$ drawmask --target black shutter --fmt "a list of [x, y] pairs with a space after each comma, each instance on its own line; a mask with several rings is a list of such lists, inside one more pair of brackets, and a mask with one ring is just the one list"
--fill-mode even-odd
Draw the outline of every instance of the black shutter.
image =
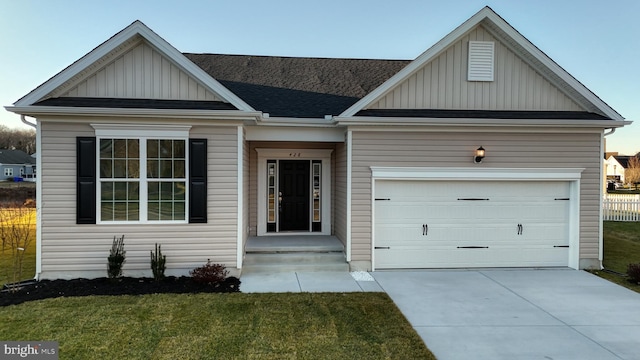
[[189, 223], [207, 223], [207, 139], [189, 139]]
[[77, 149], [76, 153], [77, 161], [77, 198], [76, 202], [77, 218], [77, 224], [96, 224], [96, 137], [77, 137]]

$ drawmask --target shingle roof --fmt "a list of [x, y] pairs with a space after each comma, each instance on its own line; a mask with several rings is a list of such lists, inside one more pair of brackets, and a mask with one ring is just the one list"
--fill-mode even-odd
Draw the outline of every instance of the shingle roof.
[[50, 98], [33, 104], [36, 106], [63, 106], [86, 107], [121, 108], [139, 108], [162, 109], [186, 109], [209, 110], [237, 110], [233, 105], [219, 101], [200, 101], [178, 100], [150, 99], [120, 98], [105, 98], [83, 97], [60, 97], [56, 98]]
[[404, 117], [455, 118], [480, 118], [503, 119], [559, 119], [582, 120], [604, 120], [609, 118], [602, 115], [590, 112], [572, 111], [539, 111], [493, 110], [460, 110], [438, 109], [371, 109], [359, 111], [356, 115], [361, 116], [388, 117]]
[[632, 156], [616, 155], [613, 156], [616, 160], [622, 167], [626, 169], [629, 167], [629, 163], [630, 159], [634, 157], [634, 156], [640, 159], [640, 153]]
[[200, 54], [185, 53], [184, 55], [255, 109], [280, 117], [312, 117], [321, 118], [327, 115], [338, 115], [399, 71], [408, 64], [410, 60], [385, 60], [318, 58], [238, 55]]
[[35, 164], [36, 160], [32, 157], [21, 150], [14, 150], [0, 149], [0, 164]]

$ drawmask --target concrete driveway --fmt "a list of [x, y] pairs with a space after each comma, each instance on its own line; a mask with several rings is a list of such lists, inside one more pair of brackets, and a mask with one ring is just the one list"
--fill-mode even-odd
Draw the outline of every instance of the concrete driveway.
[[380, 271], [371, 273], [377, 282], [391, 297], [439, 360], [462, 359], [510, 359], [581, 359], [607, 360], [612, 359], [640, 359], [640, 294], [631, 291], [585, 272], [567, 269], [531, 270], [508, 270], [416, 271]]

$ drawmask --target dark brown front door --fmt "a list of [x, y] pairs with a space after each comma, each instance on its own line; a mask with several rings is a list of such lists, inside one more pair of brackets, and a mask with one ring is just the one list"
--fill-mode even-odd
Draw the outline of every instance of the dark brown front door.
[[282, 199], [280, 204], [279, 231], [309, 231], [310, 165], [310, 161], [302, 160], [280, 160], [279, 173], [279, 189]]

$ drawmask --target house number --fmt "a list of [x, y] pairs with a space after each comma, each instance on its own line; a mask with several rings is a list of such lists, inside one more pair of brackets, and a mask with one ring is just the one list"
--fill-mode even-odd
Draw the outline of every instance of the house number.
[[289, 156], [291, 158], [297, 158], [301, 157], [301, 153], [290, 153]]

